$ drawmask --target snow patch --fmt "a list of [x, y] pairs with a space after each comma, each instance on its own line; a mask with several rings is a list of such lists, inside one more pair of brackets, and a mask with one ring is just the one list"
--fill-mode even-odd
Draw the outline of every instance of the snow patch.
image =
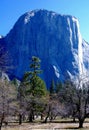
[[71, 79], [72, 81], [74, 78], [74, 77], [67, 69], [67, 72], [69, 76]]
[[2, 81], [6, 79], [8, 80], [6, 81], [10, 81], [10, 80], [7, 74], [3, 72], [0, 72], [0, 77], [2, 80]]
[[1, 34], [0, 36], [0, 40], [2, 38]]
[[73, 17], [72, 18], [73, 22], [78, 22], [77, 18]]
[[60, 76], [59, 71], [55, 65], [53, 65], [53, 66], [55, 73], [55, 74], [57, 77], [58, 79]]
[[33, 11], [32, 12], [28, 12], [26, 17], [25, 18], [24, 23], [25, 21], [25, 25], [26, 24], [31, 20], [29, 19], [35, 15], [35, 13]]
[[54, 11], [52, 14], [53, 16], [57, 15]]

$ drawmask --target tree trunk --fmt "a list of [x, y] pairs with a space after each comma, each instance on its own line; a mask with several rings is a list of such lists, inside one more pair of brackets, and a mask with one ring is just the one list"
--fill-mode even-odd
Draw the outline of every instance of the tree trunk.
[[41, 120], [43, 120], [43, 114], [41, 112]]
[[44, 121], [43, 122], [43, 123], [47, 123], [47, 120], [49, 116], [50, 111], [48, 111], [47, 115]]
[[0, 130], [1, 130], [4, 118], [4, 114], [3, 112], [1, 119], [0, 126]]
[[74, 124], [76, 121], [74, 116], [73, 119]]
[[50, 115], [51, 106], [49, 106], [46, 118], [45, 119], [43, 122], [43, 123], [47, 123], [47, 120]]
[[35, 117], [33, 112], [32, 115], [32, 119], [35, 120]]
[[47, 123], [47, 118], [48, 120], [49, 115], [47, 115], [44, 121], [43, 122], [43, 123]]
[[79, 119], [79, 128], [83, 128], [84, 119]]
[[29, 122], [33, 122], [33, 117], [32, 113], [30, 113], [29, 118]]
[[22, 116], [23, 115], [19, 114], [19, 125], [23, 124], [22, 123]]
[[54, 120], [53, 119], [53, 115], [51, 111], [50, 116], [50, 121]]
[[1, 130], [2, 126], [0, 122], [0, 130]]

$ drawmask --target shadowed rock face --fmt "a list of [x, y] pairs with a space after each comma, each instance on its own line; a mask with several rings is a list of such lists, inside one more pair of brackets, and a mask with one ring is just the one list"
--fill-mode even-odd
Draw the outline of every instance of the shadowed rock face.
[[[89, 49], [89, 45], [87, 43], [82, 41], [82, 38], [79, 29], [79, 25], [78, 21], [75, 17], [66, 15], [60, 15], [54, 12], [45, 10], [36, 10], [26, 13], [20, 17], [12, 29], [5, 38], [5, 45], [7, 49], [11, 55], [13, 59], [13, 63], [14, 67], [13, 72], [9, 75], [14, 76], [15, 76], [21, 79], [25, 71], [29, 70], [29, 68], [30, 60], [33, 55], [39, 57], [41, 60], [41, 65], [43, 72], [41, 76], [46, 82], [49, 87], [51, 80], [55, 80], [55, 81], [59, 80], [63, 80], [67, 77], [73, 78], [74, 77], [78, 74], [82, 74], [86, 69], [89, 65], [86, 58], [84, 58], [85, 54], [84, 46], [85, 44], [86, 43]], [[87, 66], [83, 63], [86, 63], [87, 61]], [[82, 43], [84, 44], [82, 49]]]

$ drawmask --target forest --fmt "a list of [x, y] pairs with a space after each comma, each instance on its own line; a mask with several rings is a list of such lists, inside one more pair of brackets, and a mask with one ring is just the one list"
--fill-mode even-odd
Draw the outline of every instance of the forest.
[[[24, 123], [33, 123], [35, 122], [46, 123], [55, 121], [59, 119], [69, 119], [72, 121], [70, 122], [75, 122], [79, 123], [79, 124], [78, 128], [82, 128], [84, 123], [85, 119], [89, 117], [89, 83], [88, 76], [85, 75], [77, 76], [77, 81], [66, 80], [65, 82], [60, 82], [62, 81], [55, 83], [54, 79], [51, 82], [50, 87], [48, 90], [45, 83], [40, 77], [40, 74], [43, 73], [43, 72], [40, 65], [41, 62], [39, 58], [35, 56], [32, 56], [31, 62], [29, 66], [30, 66], [30, 71], [25, 72], [23, 77], [21, 81], [19, 81], [16, 79], [10, 80], [6, 77], [0, 78], [0, 130], [5, 126], [8, 126], [10, 122], [11, 123], [19, 123], [17, 124], [21, 125]], [[1, 70], [1, 76], [3, 72]]]

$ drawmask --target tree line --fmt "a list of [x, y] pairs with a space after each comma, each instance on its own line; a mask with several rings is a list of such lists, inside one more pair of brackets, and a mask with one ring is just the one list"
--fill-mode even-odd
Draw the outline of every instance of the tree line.
[[2, 126], [2, 124], [8, 125], [8, 122], [11, 122], [13, 117], [14, 117], [14, 121], [17, 121], [20, 125], [24, 122], [32, 122], [38, 118], [40, 118], [41, 123], [47, 123], [47, 121], [51, 121], [56, 119], [58, 117], [66, 118], [67, 117], [72, 118], [75, 122], [77, 118], [79, 123], [79, 128], [83, 127], [83, 124], [85, 120], [89, 115], [89, 86], [88, 77], [80, 76], [82, 77], [77, 78], [77, 82], [75, 82], [68, 80], [64, 82], [54, 83], [54, 81], [52, 81], [49, 89], [48, 91], [45, 82], [38, 76], [43, 72], [40, 68], [40, 59], [37, 57], [33, 56], [31, 60], [30, 69], [30, 71], [26, 72], [23, 77], [20, 83], [18, 85], [18, 81], [15, 79], [11, 81], [8, 81], [6, 77], [0, 79], [0, 130], [1, 130]]

